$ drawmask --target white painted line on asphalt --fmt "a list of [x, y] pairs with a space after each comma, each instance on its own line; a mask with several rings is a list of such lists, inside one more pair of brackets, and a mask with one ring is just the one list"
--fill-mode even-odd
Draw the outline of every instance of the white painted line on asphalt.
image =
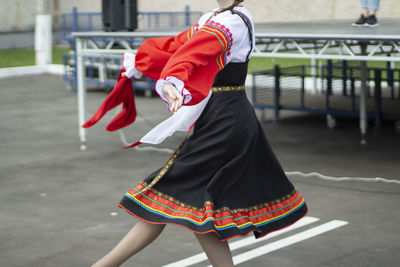
[[[296, 229], [318, 221], [320, 219], [314, 217], [306, 216], [298, 221], [294, 224], [288, 227], [269, 234], [262, 238], [256, 239], [252, 236], [233, 242], [229, 244], [231, 251], [250, 245], [261, 242], [266, 240]], [[193, 265], [208, 259], [205, 253], [200, 253], [195, 255], [179, 261], [163, 266], [164, 267], [184, 267]]]
[[319, 218], [311, 217], [307, 216], [298, 221], [294, 224], [283, 229], [273, 232], [262, 238], [256, 239], [253, 236], [245, 238], [241, 240], [236, 241], [229, 244], [231, 251], [250, 245], [257, 243], [262, 242], [266, 240], [280, 235], [296, 229], [307, 225], [315, 222], [319, 221]]
[[185, 259], [162, 266], [163, 267], [183, 267], [190, 266], [203, 261], [207, 259], [207, 257], [205, 253], [200, 253]]
[[334, 220], [331, 221], [326, 223], [312, 228], [299, 233], [288, 237], [265, 245], [249, 251], [243, 253], [233, 257], [234, 265], [239, 264], [264, 255], [268, 253], [282, 248], [305, 240], [327, 232], [343, 226], [349, 224], [346, 221]]

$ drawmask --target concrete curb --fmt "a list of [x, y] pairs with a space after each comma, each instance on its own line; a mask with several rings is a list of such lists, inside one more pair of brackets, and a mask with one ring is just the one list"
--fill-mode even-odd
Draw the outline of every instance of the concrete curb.
[[64, 73], [64, 66], [59, 64], [47, 64], [49, 65], [41, 66], [34, 65], [32, 66], [13, 67], [11, 68], [1, 68], [0, 71], [0, 79], [4, 78], [17, 77], [31, 75], [49, 74], [58, 75], [63, 75]]

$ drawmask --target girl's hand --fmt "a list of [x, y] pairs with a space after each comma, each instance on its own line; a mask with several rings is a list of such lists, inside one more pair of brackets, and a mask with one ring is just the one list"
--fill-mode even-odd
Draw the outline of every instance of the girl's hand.
[[125, 73], [127, 72], [122, 72], [121, 75], [121, 77], [125, 77]]
[[169, 109], [170, 111], [175, 112], [182, 106], [183, 102], [183, 98], [182, 96], [172, 84], [167, 82], [167, 83], [164, 84], [163, 89], [164, 94], [168, 101], [169, 105]]

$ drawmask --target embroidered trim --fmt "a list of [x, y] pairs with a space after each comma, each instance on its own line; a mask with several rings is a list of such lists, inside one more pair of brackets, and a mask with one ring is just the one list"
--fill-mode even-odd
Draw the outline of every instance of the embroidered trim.
[[224, 68], [228, 61], [227, 57], [230, 56], [230, 51], [232, 46], [233, 38], [228, 28], [221, 24], [213, 21], [208, 21], [203, 27], [199, 29], [199, 31], [203, 31], [212, 34], [217, 37], [222, 46], [222, 50], [218, 55], [216, 60], [220, 70]]
[[180, 146], [179, 146], [170, 158], [163, 167], [158, 174], [152, 181], [150, 184], [146, 184], [141, 190], [139, 190], [131, 195], [133, 197], [135, 197], [144, 192], [152, 189], [152, 188], [166, 173], [173, 163], [180, 152], [187, 138], [186, 137]]
[[189, 40], [199, 29], [199, 24], [197, 23], [193, 26], [192, 26], [188, 32], [187, 37]]
[[[153, 194], [164, 199], [173, 203], [178, 206], [192, 210], [198, 212], [204, 212], [206, 206], [214, 206], [213, 201], [204, 201], [204, 208], [195, 207], [191, 205], [183, 203], [168, 195], [159, 191], [153, 187], [146, 189], [149, 185], [143, 181], [136, 186], [136, 187], [131, 189], [127, 194], [128, 195], [134, 197], [140, 194], [144, 196], [147, 194], [143, 191], [149, 191]], [[277, 204], [281, 203], [289, 199], [294, 196], [298, 191], [294, 190], [286, 195], [280, 198], [267, 202], [257, 205], [245, 208], [233, 209], [232, 210], [228, 207], [223, 207], [216, 210], [215, 209], [215, 213], [219, 213], [228, 211], [231, 213], [249, 212], [258, 210], [266, 207], [270, 207]], [[148, 194], [147, 197], [152, 198]]]
[[245, 86], [243, 85], [241, 86], [230, 86], [216, 87], [212, 87], [212, 91], [215, 92], [224, 92], [239, 91], [243, 91], [245, 90]]
[[230, 28], [224, 27], [226, 26], [222, 24], [214, 21], [210, 20], [203, 26], [207, 25], [214, 26], [214, 27], [219, 29], [224, 33], [227, 35], [229, 41], [229, 45], [227, 51], [227, 55], [230, 56], [231, 54], [231, 49], [233, 42], [233, 38], [232, 34], [229, 29]]
[[[234, 227], [241, 229], [252, 225], [257, 226], [261, 226], [285, 217], [302, 207], [305, 203], [304, 199], [294, 190], [289, 194], [279, 199], [247, 208], [231, 210], [227, 207], [215, 210], [211, 201], [204, 202], [204, 208], [193, 210], [190, 206], [180, 202], [165, 194], [155, 191], [153, 188], [145, 193], [141, 193], [140, 196], [133, 197], [129, 192], [124, 196], [126, 197], [149, 212], [171, 219], [180, 219], [191, 222], [196, 225], [203, 225], [212, 220], [214, 227], [218, 230], [222, 230]], [[134, 193], [142, 187], [138, 185], [136, 190], [134, 187], [130, 192]]]
[[244, 13], [234, 9], [233, 8], [232, 13], [239, 15], [247, 25], [248, 28], [250, 32], [251, 37], [253, 35], [253, 31], [251, 21]]
[[249, 52], [247, 55], [247, 59], [248, 61], [253, 50], [253, 28], [251, 22], [251, 20], [243, 13], [237, 10], [232, 10], [232, 14], [235, 14], [239, 16], [245, 22], [248, 29], [249, 34], [250, 42], [251, 47]]

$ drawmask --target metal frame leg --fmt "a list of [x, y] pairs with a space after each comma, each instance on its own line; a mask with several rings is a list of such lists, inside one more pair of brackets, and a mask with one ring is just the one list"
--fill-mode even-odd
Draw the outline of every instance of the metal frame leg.
[[87, 130], [81, 126], [86, 122], [86, 96], [85, 73], [85, 69], [83, 59], [83, 55], [82, 51], [83, 47], [83, 40], [79, 38], [76, 38], [76, 63], [77, 85], [77, 89], [78, 111], [79, 135], [81, 144], [80, 149], [83, 151], [87, 150], [87, 144], [86, 146], [87, 136]]
[[[317, 87], [317, 68], [318, 68], [317, 64], [317, 60], [314, 58], [312, 58], [311, 61], [311, 74], [313, 82], [312, 86], [314, 87], [312, 88], [314, 93], [317, 94], [318, 90]], [[315, 49], [314, 52], [312, 53], [315, 53]]]
[[[367, 62], [365, 61], [360, 61], [361, 90], [360, 93], [360, 121], [359, 119], [360, 126], [361, 138], [361, 142], [362, 146], [367, 144], [366, 136], [367, 132], [367, 110], [366, 106], [367, 86]], [[362, 54], [366, 54], [367, 43], [362, 43], [360, 44], [361, 48]]]
[[280, 104], [280, 69], [278, 65], [275, 65], [274, 72], [275, 79], [274, 98], [274, 121], [278, 121], [279, 120]]
[[266, 120], [266, 109], [262, 108], [261, 110], [260, 108], [261, 114], [261, 118], [260, 118], [262, 122], [266, 122], [267, 118]]
[[381, 124], [382, 107], [382, 103], [381, 86], [381, 70], [375, 70], [375, 132], [379, 133]]

